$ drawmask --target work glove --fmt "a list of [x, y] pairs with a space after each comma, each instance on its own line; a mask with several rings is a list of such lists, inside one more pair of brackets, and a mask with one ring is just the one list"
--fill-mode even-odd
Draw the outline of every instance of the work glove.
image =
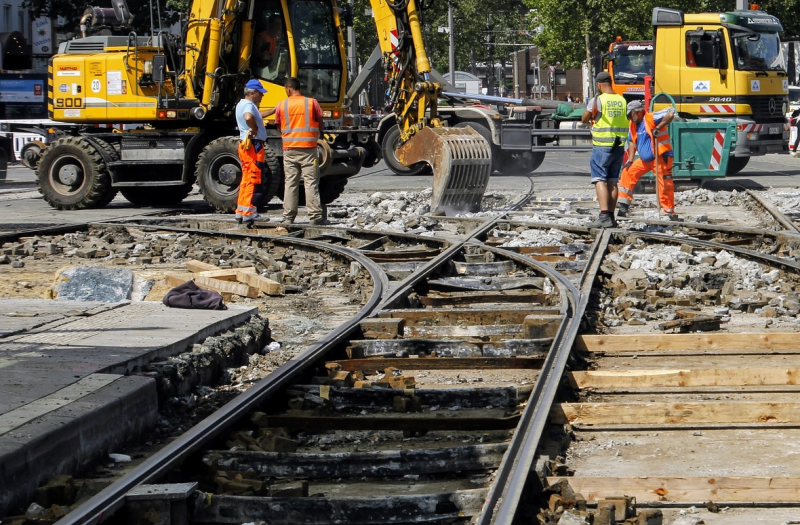
[[633, 162], [631, 161], [627, 161], [623, 166], [623, 168], [627, 170], [628, 169], [631, 167]]
[[251, 138], [252, 134], [252, 130], [248, 130], [242, 145], [243, 145], [244, 149], [248, 150], [251, 148], [252, 144]]

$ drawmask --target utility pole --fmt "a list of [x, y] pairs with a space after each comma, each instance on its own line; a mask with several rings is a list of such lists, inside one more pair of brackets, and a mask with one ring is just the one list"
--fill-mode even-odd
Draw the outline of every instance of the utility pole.
[[[350, 80], [355, 79], [358, 73], [358, 69], [356, 51], [356, 40], [355, 31], [353, 25], [350, 25], [347, 29], [347, 38], [349, 45], [347, 55], [348, 56]], [[348, 0], [352, 11], [355, 7], [354, 4], [354, 0]]]
[[449, 35], [449, 59], [450, 81], [451, 85], [455, 86], [456, 79], [455, 76], [455, 55], [454, 32], [454, 21], [452, 1], [448, 0], [448, 13]]
[[747, 10], [749, 7], [747, 0], [736, 0], [736, 9], [739, 10]]

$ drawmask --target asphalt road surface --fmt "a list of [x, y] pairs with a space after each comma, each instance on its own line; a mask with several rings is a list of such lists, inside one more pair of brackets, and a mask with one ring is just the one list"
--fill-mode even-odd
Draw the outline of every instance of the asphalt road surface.
[[[36, 189], [34, 172], [20, 165], [10, 166], [6, 181], [0, 180], [0, 224], [4, 230], [16, 229], [24, 225], [35, 227], [147, 215], [158, 213], [160, 208], [137, 207], [119, 195], [109, 206], [101, 209], [73, 211], [56, 211], [43, 200]], [[536, 194], [551, 197], [590, 196], [594, 193], [589, 181], [589, 153], [548, 153], [543, 165], [530, 177], [509, 175], [493, 175], [486, 191], [528, 192], [532, 180]], [[704, 187], [714, 190], [728, 190], [744, 187], [751, 189], [800, 187], [800, 159], [785, 155], [770, 155], [753, 158], [745, 169], [736, 176], [705, 181]], [[381, 163], [376, 166], [365, 170], [350, 179], [346, 191], [370, 192], [381, 191], [421, 191], [431, 186], [431, 175], [396, 176]], [[196, 213], [212, 213], [196, 190], [183, 204], [184, 209]]]

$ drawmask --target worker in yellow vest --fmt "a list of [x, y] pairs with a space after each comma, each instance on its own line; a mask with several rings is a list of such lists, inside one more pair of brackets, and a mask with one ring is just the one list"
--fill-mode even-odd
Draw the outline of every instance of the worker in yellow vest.
[[289, 77], [284, 84], [288, 98], [277, 106], [275, 114], [275, 121], [279, 128], [282, 136], [285, 179], [283, 225], [293, 224], [298, 212], [300, 176], [304, 182], [306, 204], [309, 220], [312, 225], [328, 224], [323, 215], [319, 191], [319, 182], [320, 176], [317, 143], [323, 123], [323, 114], [318, 102], [312, 98], [304, 97], [300, 92], [300, 82], [296, 77]]
[[593, 148], [590, 161], [591, 181], [595, 188], [601, 213], [597, 220], [589, 224], [589, 228], [605, 228], [616, 227], [614, 216], [618, 191], [618, 183], [624, 152], [623, 144], [628, 133], [628, 122], [626, 114], [627, 105], [624, 98], [614, 92], [608, 72], [599, 72], [595, 78], [599, 94], [589, 101], [581, 119], [585, 123], [592, 123], [592, 136]]

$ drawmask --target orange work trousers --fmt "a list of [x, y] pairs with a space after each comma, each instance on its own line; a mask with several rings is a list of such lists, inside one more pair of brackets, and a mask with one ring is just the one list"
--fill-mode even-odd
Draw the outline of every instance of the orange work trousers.
[[[658, 172], [656, 177], [659, 202], [663, 214], [675, 214], [674, 193], [674, 183], [672, 173], [673, 157], [661, 154], [658, 164]], [[641, 158], [637, 158], [628, 169], [623, 168], [621, 179], [618, 185], [619, 191], [618, 202], [629, 205], [633, 199], [633, 190], [642, 176], [655, 170], [655, 161], [644, 162]]]
[[239, 190], [235, 215], [237, 221], [246, 222], [254, 220], [257, 214], [257, 206], [261, 196], [262, 171], [265, 166], [265, 146], [263, 142], [251, 140], [249, 149], [244, 147], [244, 142], [240, 142], [238, 148], [238, 154], [241, 162], [242, 174]]

